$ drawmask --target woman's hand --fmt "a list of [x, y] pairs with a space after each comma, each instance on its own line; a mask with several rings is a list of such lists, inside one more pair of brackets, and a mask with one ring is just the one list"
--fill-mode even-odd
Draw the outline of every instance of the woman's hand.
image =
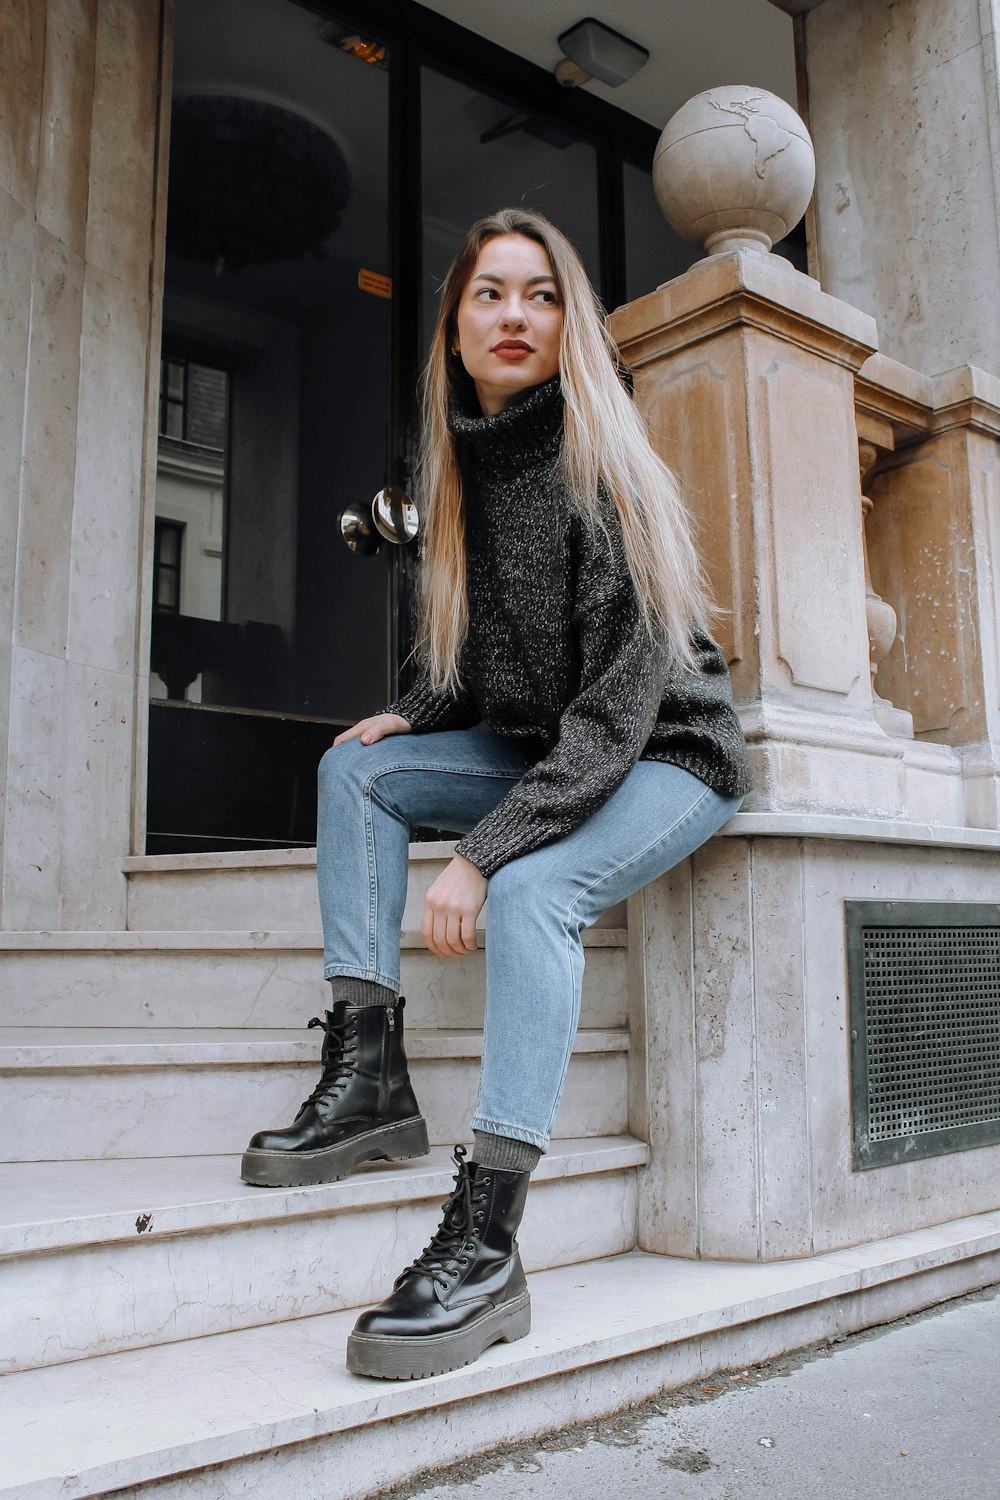
[[475, 929], [476, 919], [485, 902], [487, 894], [487, 880], [473, 864], [460, 855], [456, 855], [427, 892], [420, 929], [426, 947], [437, 956], [458, 958], [476, 949]]
[[387, 736], [412, 732], [410, 723], [398, 714], [384, 713], [362, 719], [350, 728], [340, 733], [333, 741], [334, 747], [353, 738], [360, 738], [362, 743], [369, 744], [376, 742]]

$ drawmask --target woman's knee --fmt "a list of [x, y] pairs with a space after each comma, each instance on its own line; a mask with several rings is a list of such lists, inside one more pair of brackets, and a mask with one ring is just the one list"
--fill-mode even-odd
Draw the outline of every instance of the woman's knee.
[[541, 861], [529, 854], [508, 862], [491, 876], [488, 883], [489, 906], [494, 914], [508, 913], [515, 919], [536, 919], [563, 924], [567, 918], [574, 894], [566, 881], [552, 878], [552, 871], [544, 869]]
[[600, 890], [586, 879], [583, 871], [567, 867], [566, 862], [554, 857], [554, 846], [546, 846], [530, 854], [511, 861], [490, 877], [488, 888], [490, 906], [497, 915], [509, 913], [514, 917], [538, 920], [549, 926], [573, 930], [589, 927], [599, 919], [609, 903], [601, 897]]
[[328, 749], [321, 758], [318, 769], [318, 784], [320, 797], [335, 796], [341, 789], [358, 789], [368, 776], [372, 768], [372, 751], [377, 750], [378, 746], [363, 746], [359, 740], [349, 740]]

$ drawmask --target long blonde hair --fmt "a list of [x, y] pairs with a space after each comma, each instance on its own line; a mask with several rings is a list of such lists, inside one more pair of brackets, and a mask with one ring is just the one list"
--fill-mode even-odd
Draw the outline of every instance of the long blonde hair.
[[508, 208], [474, 222], [453, 260], [444, 283], [436, 325], [421, 385], [423, 417], [416, 486], [423, 516], [422, 559], [416, 651], [424, 662], [434, 691], [460, 690], [459, 657], [467, 630], [468, 608], [461, 480], [448, 415], [466, 373], [450, 353], [457, 328], [457, 307], [484, 245], [493, 238], [518, 234], [539, 243], [548, 254], [563, 310], [559, 364], [565, 419], [561, 464], [563, 477], [577, 510], [592, 527], [600, 528], [599, 484], [614, 502], [621, 524], [625, 552], [649, 638], [663, 637], [683, 666], [694, 665], [689, 633], [693, 623], [703, 628], [711, 608], [708, 588], [692, 538], [690, 521], [675, 477], [651, 447], [645, 424], [619, 377], [619, 354], [578, 254], [565, 236], [543, 214], [519, 208]]

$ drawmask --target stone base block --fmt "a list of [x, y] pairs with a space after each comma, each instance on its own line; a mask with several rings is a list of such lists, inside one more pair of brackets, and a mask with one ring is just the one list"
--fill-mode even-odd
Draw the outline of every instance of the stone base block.
[[845, 901], [1000, 902], [1000, 838], [981, 830], [921, 830], [886, 824], [853, 825], [853, 819], [776, 818], [769, 837], [767, 815], [743, 814], [690, 860], [647, 888], [629, 915], [635, 932], [644, 925], [646, 1005], [633, 1004], [633, 1057], [643, 1056], [639, 1035], [645, 1036], [645, 1096], [633, 1085], [630, 1130], [650, 1141], [653, 1159], [640, 1188], [640, 1244], [647, 1250], [715, 1259], [773, 1259], [822, 1252], [999, 1206], [1000, 1145], [988, 1145], [861, 1171], [854, 1167]]

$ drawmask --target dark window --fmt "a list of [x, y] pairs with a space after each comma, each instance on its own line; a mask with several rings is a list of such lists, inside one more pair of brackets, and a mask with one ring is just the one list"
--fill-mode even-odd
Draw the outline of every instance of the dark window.
[[160, 402], [160, 414], [159, 431], [161, 435], [182, 440], [187, 437], [187, 362], [163, 356], [161, 360]]
[[154, 607], [158, 610], [174, 613], [180, 613], [180, 594], [183, 524], [158, 518], [155, 523], [154, 560], [154, 584], [153, 591]]

